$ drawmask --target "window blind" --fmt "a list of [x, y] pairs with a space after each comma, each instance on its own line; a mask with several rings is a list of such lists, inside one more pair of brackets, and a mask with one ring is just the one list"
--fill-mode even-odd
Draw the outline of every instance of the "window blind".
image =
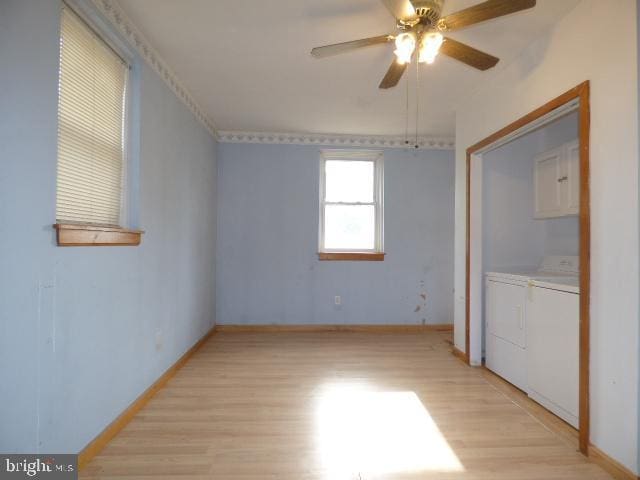
[[125, 143], [126, 86], [129, 66], [76, 14], [65, 6], [62, 12], [60, 52], [58, 126], [58, 156], [56, 217], [58, 222], [85, 223], [104, 225], [119, 225], [121, 212]]

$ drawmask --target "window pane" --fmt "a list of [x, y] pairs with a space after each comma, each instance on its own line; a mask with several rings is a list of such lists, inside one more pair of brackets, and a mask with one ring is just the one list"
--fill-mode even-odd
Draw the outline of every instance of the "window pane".
[[326, 201], [331, 202], [354, 202], [371, 203], [374, 199], [374, 162], [370, 161], [328, 161], [325, 163], [326, 185]]
[[335, 205], [325, 205], [325, 243], [324, 247], [327, 249], [372, 250], [375, 248], [375, 207], [372, 205], [359, 205], [355, 206]]

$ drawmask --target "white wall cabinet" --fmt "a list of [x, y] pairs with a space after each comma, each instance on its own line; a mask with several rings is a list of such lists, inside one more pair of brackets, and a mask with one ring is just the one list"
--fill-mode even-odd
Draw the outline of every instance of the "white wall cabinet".
[[579, 214], [579, 197], [580, 185], [579, 172], [579, 142], [576, 140], [549, 151], [542, 153], [534, 158], [534, 217], [540, 219], [575, 215]]

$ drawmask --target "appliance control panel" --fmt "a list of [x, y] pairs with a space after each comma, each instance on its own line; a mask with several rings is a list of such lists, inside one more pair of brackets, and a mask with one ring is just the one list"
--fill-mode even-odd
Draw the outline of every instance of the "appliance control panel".
[[579, 256], [546, 256], [540, 266], [540, 271], [562, 274], [575, 275], [579, 274]]

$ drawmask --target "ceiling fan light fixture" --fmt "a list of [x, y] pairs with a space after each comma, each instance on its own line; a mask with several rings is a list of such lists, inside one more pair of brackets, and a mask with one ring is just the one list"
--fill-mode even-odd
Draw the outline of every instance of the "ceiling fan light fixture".
[[416, 39], [415, 34], [411, 32], [406, 32], [408, 33], [403, 33], [397, 36], [395, 40], [396, 49], [394, 52], [397, 58], [397, 62], [402, 65], [406, 64], [411, 62], [411, 59], [416, 47]]
[[437, 32], [432, 32], [424, 35], [423, 36], [420, 43], [419, 56], [419, 63], [433, 64], [444, 41], [443, 36]]
[[396, 87], [416, 54], [416, 66], [420, 63], [433, 64], [439, 53], [481, 71], [485, 71], [494, 67], [500, 60], [496, 57], [449, 37], [443, 37], [440, 32], [453, 31], [501, 17], [534, 8], [538, 0], [463, 0], [477, 4], [442, 17], [443, 7], [445, 0], [381, 0], [396, 21], [397, 33], [355, 40], [313, 48], [311, 52], [313, 57], [320, 58], [348, 52], [365, 47], [385, 44], [395, 41], [395, 57], [379, 85], [382, 90]]

